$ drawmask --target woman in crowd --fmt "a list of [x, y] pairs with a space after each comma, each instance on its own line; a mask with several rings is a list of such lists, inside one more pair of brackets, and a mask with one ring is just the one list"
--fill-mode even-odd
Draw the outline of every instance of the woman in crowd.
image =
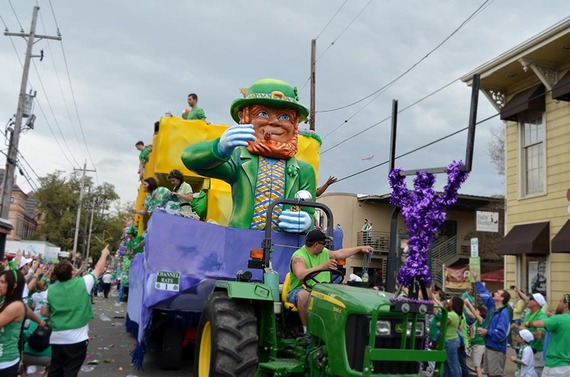
[[175, 169], [169, 173], [168, 177], [169, 181], [173, 184], [172, 196], [177, 197], [180, 204], [180, 213], [183, 215], [193, 215], [193, 210], [191, 204], [193, 197], [193, 191], [191, 185], [184, 181], [184, 176], [179, 170]]
[[21, 272], [17, 270], [5, 270], [0, 273], [0, 295], [2, 302], [0, 305], [0, 348], [2, 351], [0, 355], [0, 376], [5, 377], [16, 377], [18, 374], [20, 358], [19, 346], [19, 342], [22, 325], [26, 312], [25, 307], [22, 301], [22, 295], [25, 284], [24, 278]]
[[145, 200], [143, 209], [139, 210], [135, 209], [136, 208], [132, 209], [132, 213], [142, 215], [151, 214], [157, 206], [160, 206], [167, 201], [171, 194], [170, 190], [165, 187], [159, 187], [156, 179], [152, 177], [147, 177], [149, 178], [144, 179], [143, 184], [144, 189], [148, 193]]
[[483, 377], [482, 365], [483, 363], [483, 358], [485, 350], [485, 338], [477, 334], [477, 329], [483, 328], [484, 319], [487, 313], [487, 308], [483, 305], [476, 310], [469, 300], [465, 299], [464, 301], [466, 314], [475, 320], [474, 325], [473, 334], [474, 334], [471, 340], [471, 358], [473, 366], [476, 369], [477, 377]]
[[445, 309], [448, 310], [447, 328], [445, 334], [443, 334], [445, 338], [445, 348], [447, 356], [444, 367], [444, 377], [457, 377], [462, 375], [459, 357], [460, 342], [458, 331], [463, 310], [463, 300], [457, 297], [453, 298], [457, 298], [461, 301], [461, 305], [460, 305], [452, 299], [446, 300], [444, 304]]

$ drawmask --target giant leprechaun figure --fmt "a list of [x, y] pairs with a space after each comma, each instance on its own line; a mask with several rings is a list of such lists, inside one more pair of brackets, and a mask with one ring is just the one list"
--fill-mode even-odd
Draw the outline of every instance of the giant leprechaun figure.
[[[296, 159], [298, 132], [298, 123], [307, 118], [308, 110], [298, 103], [297, 90], [284, 81], [273, 79], [263, 79], [256, 82], [248, 89], [242, 89], [244, 98], [235, 99], [230, 110], [232, 118], [239, 123], [229, 128], [217, 139], [202, 142], [191, 145], [183, 151], [182, 160], [186, 167], [201, 175], [220, 179], [229, 183], [232, 188], [233, 207], [229, 226], [239, 228], [264, 229], [267, 208], [271, 201], [283, 198], [292, 199], [299, 190], [308, 190], [315, 200], [316, 180], [314, 170], [310, 164]], [[293, 211], [287, 207], [274, 209], [271, 225], [273, 229], [301, 233], [312, 227], [314, 208], [304, 208], [300, 211]]]

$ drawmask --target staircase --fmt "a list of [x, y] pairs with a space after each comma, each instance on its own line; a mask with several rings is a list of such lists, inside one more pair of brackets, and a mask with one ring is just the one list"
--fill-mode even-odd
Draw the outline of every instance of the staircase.
[[433, 242], [430, 248], [431, 262], [431, 277], [437, 286], [442, 287], [443, 277], [442, 265], [449, 266], [456, 262], [459, 258], [457, 251], [457, 237], [455, 236], [450, 238], [441, 238]]

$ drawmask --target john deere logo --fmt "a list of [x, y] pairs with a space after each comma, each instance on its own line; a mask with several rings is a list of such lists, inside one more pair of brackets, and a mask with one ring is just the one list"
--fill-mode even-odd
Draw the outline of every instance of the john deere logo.
[[403, 331], [403, 325], [401, 324], [396, 324], [395, 328], [395, 332], [398, 333], [402, 333]]

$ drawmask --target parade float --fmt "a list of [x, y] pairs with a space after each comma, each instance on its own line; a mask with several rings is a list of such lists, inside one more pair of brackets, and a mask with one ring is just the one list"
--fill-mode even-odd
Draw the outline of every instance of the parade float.
[[[138, 344], [133, 353], [133, 363], [140, 367], [151, 338], [161, 339], [163, 366], [170, 369], [180, 367], [183, 347], [191, 343], [195, 346], [194, 376], [420, 376], [422, 363], [435, 362], [440, 373], [446, 356], [443, 348], [427, 350], [427, 319], [434, 307], [424, 290], [430, 278], [425, 261], [430, 234], [445, 215], [445, 208], [456, 200], [457, 189], [466, 177], [460, 163], [449, 165], [447, 196], [441, 199], [428, 185], [434, 183], [432, 177], [418, 174], [416, 190], [407, 190], [398, 169], [392, 171], [393, 203], [409, 215], [410, 233], [418, 232], [410, 257], [400, 273], [400, 284], [410, 289], [409, 297], [336, 283], [343, 280], [342, 270], [322, 270], [309, 274], [303, 283], [311, 291], [307, 324], [308, 336], [303, 336], [296, 308], [286, 301], [291, 254], [304, 244], [304, 233], [314, 225], [316, 209], [322, 214], [331, 240], [326, 247], [334, 250], [342, 247], [341, 235], [333, 232], [334, 219], [329, 207], [315, 202], [316, 173], [318, 169], [320, 140], [315, 133], [299, 131], [298, 126], [307, 115], [306, 109], [297, 102], [296, 90], [280, 80], [259, 80], [243, 92], [244, 97], [233, 102], [230, 112], [237, 126], [214, 125], [201, 121], [186, 121], [174, 116], [165, 116], [156, 124], [152, 152], [144, 172], [144, 177], [153, 176], [166, 186], [168, 172], [178, 168], [196, 192], [204, 192], [207, 199], [207, 213], [199, 220], [178, 216], [166, 210], [155, 210], [150, 219], [136, 218], [140, 233], [146, 231], [144, 253], [136, 255], [130, 265], [127, 329], [137, 337]], [[284, 138], [296, 140], [293, 149], [265, 145]], [[266, 125], [274, 116], [293, 127], [283, 126], [284, 132]], [[330, 274], [331, 283], [312, 284], [320, 273]], [[265, 182], [272, 186], [265, 198], [257, 198]], [[147, 193], [140, 190], [136, 205], [141, 206]], [[446, 312], [443, 308], [442, 332], [446, 330]], [[426, 212], [430, 220], [421, 222]]]

